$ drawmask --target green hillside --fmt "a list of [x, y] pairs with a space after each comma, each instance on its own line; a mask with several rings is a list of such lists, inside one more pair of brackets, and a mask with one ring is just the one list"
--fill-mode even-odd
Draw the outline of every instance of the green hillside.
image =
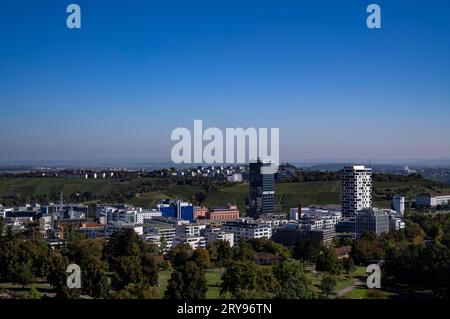
[[[6, 204], [13, 199], [22, 202], [45, 199], [51, 201], [59, 200], [59, 195], [62, 191], [65, 201], [70, 201], [74, 199], [74, 194], [84, 194], [82, 199], [78, 198], [82, 202], [94, 203], [104, 201], [111, 202], [120, 201], [149, 208], [162, 198], [180, 198], [186, 200], [193, 200], [195, 194], [205, 192], [200, 185], [164, 185], [165, 180], [157, 178], [138, 178], [128, 181], [123, 181], [108, 179], [47, 178], [13, 178], [0, 180], [0, 203]], [[305, 205], [317, 204], [321, 205], [330, 204], [340, 204], [340, 181], [319, 181], [276, 184], [276, 204], [277, 210], [285, 212], [301, 203]], [[391, 197], [397, 194], [403, 194], [408, 199], [414, 199], [416, 195], [423, 193], [450, 194], [450, 185], [423, 179], [419, 177], [401, 177], [390, 175], [375, 176], [373, 190], [374, 206], [383, 207], [390, 207]], [[239, 184], [233, 186], [223, 187], [207, 193], [203, 205], [210, 207], [225, 207], [228, 203], [237, 204], [241, 212], [245, 212], [245, 199], [248, 194], [248, 184]]]

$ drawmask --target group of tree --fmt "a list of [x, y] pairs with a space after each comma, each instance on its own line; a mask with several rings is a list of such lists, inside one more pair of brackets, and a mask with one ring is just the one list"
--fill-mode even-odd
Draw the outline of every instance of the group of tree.
[[[79, 232], [69, 227], [65, 232], [65, 241], [62, 247], [51, 249], [39, 233], [34, 232], [14, 234], [7, 230], [3, 231], [3, 222], [0, 218], [0, 281], [20, 284], [24, 287], [40, 279], [45, 279], [54, 289], [57, 298], [78, 298], [81, 294], [97, 298], [116, 298], [129, 297], [132, 292], [140, 291], [140, 296], [150, 297], [158, 282], [159, 260], [158, 251], [156, 247], [140, 239], [134, 231], [122, 231], [114, 233], [109, 243], [103, 240], [89, 239]], [[81, 268], [81, 288], [67, 288], [67, 266], [74, 263]]]
[[269, 299], [273, 298], [288, 299], [309, 299], [317, 297], [312, 290], [311, 281], [306, 275], [303, 264], [293, 260], [289, 259], [271, 266], [263, 266], [249, 260], [243, 261], [233, 261], [226, 269], [222, 277], [221, 290], [221, 294], [226, 297], [245, 299]]

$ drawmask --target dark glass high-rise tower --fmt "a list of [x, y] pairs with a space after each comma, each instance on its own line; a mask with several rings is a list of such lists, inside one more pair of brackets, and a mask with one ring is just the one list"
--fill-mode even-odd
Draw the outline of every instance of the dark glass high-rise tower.
[[248, 215], [254, 217], [258, 217], [262, 214], [267, 213], [274, 213], [275, 189], [274, 174], [261, 174], [261, 167], [270, 165], [270, 163], [264, 163], [259, 160], [256, 162], [250, 163], [249, 168], [249, 184], [250, 188], [249, 199], [249, 206]]

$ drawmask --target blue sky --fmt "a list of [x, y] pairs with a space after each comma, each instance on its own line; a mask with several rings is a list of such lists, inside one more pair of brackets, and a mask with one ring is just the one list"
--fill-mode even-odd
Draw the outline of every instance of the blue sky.
[[[450, 3], [446, 1], [361, 1], [357, 0], [319, 1], [97, 1], [3, 0], [0, 7], [0, 162], [41, 160], [84, 161], [164, 161], [170, 159], [170, 132], [177, 127], [193, 128], [193, 119], [202, 119], [205, 127], [280, 127], [281, 161], [336, 160], [376, 160], [450, 158]], [[382, 8], [382, 29], [372, 31], [366, 27], [366, 6], [377, 2]], [[82, 30], [69, 30], [66, 26], [66, 6], [71, 3], [80, 4], [82, 12]]]

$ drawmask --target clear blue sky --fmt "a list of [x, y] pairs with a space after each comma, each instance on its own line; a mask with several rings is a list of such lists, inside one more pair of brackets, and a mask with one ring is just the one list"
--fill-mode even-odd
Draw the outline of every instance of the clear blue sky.
[[[371, 160], [442, 158], [450, 158], [450, 1], [360, 1], [356, 0], [320, 1], [218, 1], [98, 1], [2, 0], [0, 7], [0, 162], [36, 160], [129, 160], [160, 161], [170, 159], [170, 132], [178, 126], [192, 128], [194, 119], [202, 119], [206, 127], [280, 127], [282, 161], [373, 159]], [[82, 30], [66, 29], [66, 5], [77, 2], [82, 8]], [[366, 26], [366, 6], [371, 3], [379, 3], [382, 10], [382, 30], [369, 30]]]

